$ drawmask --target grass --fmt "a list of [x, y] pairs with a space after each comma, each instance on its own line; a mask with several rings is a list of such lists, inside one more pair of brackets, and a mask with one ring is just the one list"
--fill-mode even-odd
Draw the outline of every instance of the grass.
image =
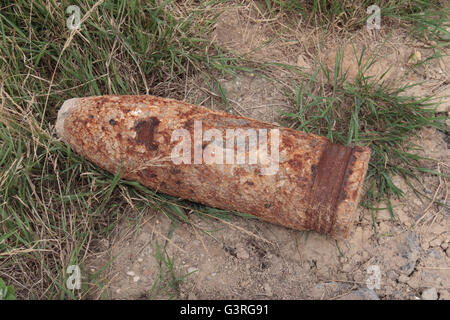
[[[400, 26], [405, 27], [410, 30], [411, 35], [422, 40], [426, 39], [438, 42], [440, 46], [448, 46], [450, 42], [450, 33], [447, 29], [450, 25], [448, 17], [450, 12], [450, 8], [443, 6], [440, 1], [436, 0], [429, 1], [419, 0], [365, 0], [361, 1], [341, 0], [307, 0], [303, 1], [291, 0], [284, 1], [280, 0], [266, 0], [263, 2], [265, 11], [270, 15], [274, 15], [286, 13], [310, 25], [328, 29], [334, 32], [339, 31], [354, 31], [364, 26], [368, 18], [372, 13], [367, 13], [367, 8], [372, 5], [376, 5], [380, 8], [381, 22], [381, 27], [385, 29], [395, 28]], [[294, 20], [294, 24], [298, 23]]]
[[[81, 291], [71, 291], [65, 287], [68, 265], [80, 265], [83, 274], [87, 259], [95, 252], [95, 241], [107, 237], [122, 220], [127, 219], [139, 222], [148, 209], [157, 210], [169, 216], [174, 223], [189, 222], [189, 214], [194, 214], [203, 219], [230, 220], [230, 212], [194, 204], [156, 193], [137, 183], [121, 180], [119, 172], [112, 174], [98, 168], [76, 154], [56, 137], [54, 127], [57, 111], [64, 100], [74, 97], [107, 94], [150, 94], [183, 99], [185, 80], [192, 75], [200, 75], [228, 108], [227, 94], [216, 78], [256, 68], [259, 62], [248, 62], [223, 50], [212, 41], [209, 35], [220, 11], [214, 7], [236, 5], [229, 1], [185, 2], [167, 1], [77, 1], [83, 17], [81, 30], [72, 33], [66, 26], [66, 9], [73, 1], [33, 0], [12, 2], [0, 1], [0, 278], [15, 289], [15, 295], [21, 299], [82, 299], [90, 297], [103, 286], [99, 274], [91, 275]], [[300, 130], [322, 134], [337, 142], [370, 144], [374, 152], [369, 173], [370, 184], [366, 205], [371, 206], [377, 200], [400, 194], [390, 181], [392, 173], [408, 176], [422, 169], [413, 164], [418, 157], [404, 149], [403, 143], [408, 136], [425, 126], [437, 127], [439, 121], [426, 107], [432, 106], [429, 98], [419, 99], [400, 95], [402, 89], [389, 88], [364, 76], [366, 66], [362, 66], [357, 83], [349, 84], [339, 69], [336, 78], [322, 68], [314, 76], [294, 85], [291, 97], [296, 110], [289, 115]], [[310, 24], [332, 28], [356, 28], [363, 25], [366, 15], [364, 6], [342, 6], [336, 1], [305, 1], [299, 6], [293, 1], [264, 1], [269, 14], [284, 12], [294, 17], [300, 13]], [[443, 34], [445, 23], [433, 4], [413, 10], [409, 5], [420, 1], [388, 1], [392, 18], [434, 39]], [[167, 293], [176, 299], [179, 285], [187, 276], [180, 273], [173, 260], [163, 248], [155, 247], [155, 253], [161, 267], [159, 277], [150, 295], [156, 297]], [[321, 86], [316, 77], [321, 72], [326, 76], [327, 85]], [[6, 288], [0, 281], [0, 291]]]
[[14, 300], [16, 299], [14, 287], [12, 286], [7, 286], [4, 281], [0, 278], [0, 300]]
[[167, 252], [165, 247], [161, 249], [157, 241], [156, 240], [155, 247], [155, 256], [154, 256], [160, 267], [159, 272], [157, 276], [149, 293], [148, 298], [152, 299], [161, 298], [168, 299], [173, 300], [171, 299], [179, 298], [180, 292], [180, 284], [184, 281], [192, 274], [199, 270], [184, 274], [181, 272], [181, 268], [177, 269], [174, 258], [171, 258]]
[[184, 220], [186, 215], [175, 199], [157, 194], [140, 185], [120, 180], [118, 174], [112, 175], [92, 165], [55, 138], [54, 124], [57, 111], [64, 100], [73, 97], [107, 94], [151, 94], [181, 98], [177, 86], [188, 75], [196, 72], [206, 77], [212, 73], [232, 73], [239, 67], [237, 58], [229, 57], [218, 48], [200, 36], [207, 33], [216, 16], [199, 5], [195, 11], [186, 12], [172, 1], [119, 1], [115, 3], [106, 2], [96, 6], [94, 1], [78, 1], [82, 14], [90, 12], [79, 33], [72, 35], [66, 24], [65, 8], [73, 3], [66, 1], [58, 5], [52, 1], [20, 1], [10, 4], [1, 3], [0, 18], [0, 95], [1, 99], [0, 118], [0, 276], [15, 286], [20, 298], [50, 299], [81, 298], [91, 295], [87, 288], [76, 294], [64, 288], [66, 267], [71, 264], [83, 265], [90, 249], [89, 245], [93, 240], [106, 237], [122, 218], [124, 209], [131, 205], [138, 216], [148, 208], [155, 208], [176, 219]]
[[[449, 118], [435, 114], [436, 102], [432, 96], [418, 97], [406, 95], [406, 91], [415, 84], [397, 87], [390, 82], [384, 80], [385, 73], [378, 78], [367, 75], [376, 60], [374, 56], [364, 61], [365, 49], [364, 47], [357, 57], [358, 65], [358, 73], [354, 81], [350, 81], [346, 71], [342, 69], [343, 51], [337, 51], [333, 71], [321, 64], [311, 76], [307, 77], [292, 90], [290, 97], [295, 111], [286, 113], [287, 117], [294, 120], [296, 129], [325, 136], [333, 142], [348, 145], [364, 145], [372, 148], [371, 158], [366, 179], [368, 188], [362, 202], [367, 208], [375, 210], [379, 202], [384, 202], [393, 216], [393, 211], [390, 199], [393, 197], [400, 198], [404, 193], [392, 181], [392, 177], [397, 175], [403, 178], [412, 187], [410, 180], [416, 180], [421, 183], [417, 176], [422, 173], [442, 175], [438, 172], [420, 164], [419, 160], [431, 160], [417, 155], [417, 147], [411, 143], [411, 138], [418, 134], [419, 130], [425, 127], [431, 127], [446, 132], [443, 120]], [[444, 202], [438, 204], [445, 206]]]

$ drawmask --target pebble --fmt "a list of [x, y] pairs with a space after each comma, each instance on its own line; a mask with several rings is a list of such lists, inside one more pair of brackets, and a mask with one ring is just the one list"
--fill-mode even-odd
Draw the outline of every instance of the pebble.
[[437, 300], [438, 298], [438, 294], [436, 289], [434, 288], [427, 288], [429, 289], [425, 289], [422, 293], [422, 300]]
[[349, 264], [344, 264], [342, 268], [343, 271], [347, 273], [351, 271], [352, 271], [352, 266]]
[[271, 296], [273, 295], [272, 289], [268, 283], [265, 283], [264, 286], [264, 290], [266, 294], [266, 295]]
[[394, 280], [398, 279], [398, 277], [397, 273], [393, 270], [389, 270], [387, 273], [387, 277], [391, 280], [396, 281]]
[[368, 257], [370, 257], [368, 252], [367, 251], [363, 251], [362, 257], [364, 261], [368, 259], [370, 258]]
[[435, 247], [440, 246], [441, 244], [441, 239], [437, 238], [435, 239], [430, 242], [430, 246]]
[[351, 292], [351, 293], [340, 298], [337, 300], [380, 300], [375, 291], [371, 289], [365, 288], [361, 288], [359, 289]]
[[131, 271], [127, 271], [129, 272], [125, 273], [129, 276], [133, 277], [134, 275], [135, 277], [135, 272]]
[[133, 282], [138, 282], [140, 279], [140, 277], [138, 276], [134, 276], [133, 278]]
[[413, 272], [418, 259], [419, 259], [421, 252], [421, 248], [418, 235], [416, 233], [409, 231], [406, 237], [406, 247], [404, 251], [405, 264], [400, 267], [400, 271], [406, 275], [410, 275]]
[[450, 300], [450, 291], [448, 290], [443, 290], [439, 292], [439, 300]]
[[443, 257], [442, 250], [441, 252], [440, 247], [436, 248], [432, 248], [426, 251], [426, 253], [427, 257], [435, 259], [441, 259]]
[[143, 262], [143, 258], [138, 258], [138, 262]]
[[242, 248], [238, 248], [236, 253], [238, 258], [241, 259], [248, 259], [249, 257], [249, 255], [247, 251], [246, 251]]
[[409, 281], [409, 277], [405, 275], [402, 274], [398, 279], [399, 282], [402, 283], [407, 283]]
[[353, 274], [353, 278], [355, 282], [362, 282], [366, 280], [366, 275], [364, 274], [361, 273], [363, 272], [356, 270]]

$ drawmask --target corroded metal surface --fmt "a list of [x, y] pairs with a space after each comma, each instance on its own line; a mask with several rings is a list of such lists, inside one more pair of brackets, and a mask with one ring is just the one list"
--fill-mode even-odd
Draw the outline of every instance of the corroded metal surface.
[[[334, 239], [342, 239], [348, 236], [369, 162], [370, 148], [352, 147], [333, 144], [326, 138], [246, 118], [211, 110], [176, 100], [149, 96], [100, 96], [71, 99], [66, 101], [59, 112], [56, 127], [58, 135], [76, 151], [104, 169], [115, 174], [122, 164], [123, 179], [134, 180], [155, 190], [178, 197], [205, 204], [209, 206], [249, 213], [270, 222], [301, 230], [313, 230], [331, 235]], [[195, 123], [202, 122], [201, 132], [215, 128], [225, 136], [227, 129], [268, 129], [268, 146], [274, 137], [270, 129], [279, 129], [279, 153], [278, 170], [273, 174], [263, 174], [263, 164], [203, 163], [185, 163], [175, 164], [171, 155], [179, 141], [172, 141], [173, 130], [186, 129], [194, 141]], [[210, 142], [202, 142], [201, 149], [205, 150]], [[195, 145], [193, 141], [191, 156], [194, 161]]]

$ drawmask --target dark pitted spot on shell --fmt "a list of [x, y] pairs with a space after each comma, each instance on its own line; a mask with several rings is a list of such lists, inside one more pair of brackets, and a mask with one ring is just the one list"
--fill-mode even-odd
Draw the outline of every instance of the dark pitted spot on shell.
[[146, 120], [137, 120], [135, 123], [136, 138], [135, 139], [136, 143], [144, 145], [148, 150], [152, 151], [157, 149], [158, 145], [154, 141], [154, 134], [156, 127], [160, 124], [160, 120], [155, 117], [151, 117], [150, 119]]
[[314, 180], [316, 175], [317, 169], [317, 165], [312, 165], [311, 167], [313, 182]]
[[185, 129], [189, 131], [191, 131], [194, 125], [194, 121], [192, 119], [188, 119], [190, 120], [185, 121], [184, 126]]
[[118, 124], [116, 123], [118, 122], [113, 119], [110, 119], [112, 120], [109, 120], [109, 124], [114, 126], [114, 125]]
[[144, 176], [147, 178], [152, 179], [157, 178], [157, 174], [156, 174], [149, 169], [146, 169], [142, 171]]
[[312, 166], [313, 185], [311, 191], [306, 217], [308, 221], [309, 228], [321, 233], [330, 233], [336, 220], [336, 211], [337, 205], [341, 198], [347, 196], [342, 194], [346, 176], [353, 153], [353, 148], [347, 146], [343, 146], [332, 143], [328, 143], [327, 147], [322, 154], [318, 164]]
[[169, 170], [171, 174], [177, 174], [181, 173], [181, 170], [176, 168], [172, 168]]

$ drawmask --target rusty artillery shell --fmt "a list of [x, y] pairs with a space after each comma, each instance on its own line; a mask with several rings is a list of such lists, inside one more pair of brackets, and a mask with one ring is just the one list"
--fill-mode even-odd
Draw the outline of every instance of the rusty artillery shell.
[[113, 173], [120, 168], [124, 179], [137, 181], [154, 190], [214, 207], [252, 214], [273, 223], [300, 230], [312, 230], [330, 235], [336, 239], [343, 239], [348, 236], [369, 162], [370, 152], [368, 148], [337, 145], [322, 137], [246, 118], [212, 110], [175, 100], [151, 96], [99, 96], [66, 100], [59, 112], [56, 127], [58, 135], [77, 152], [99, 166]]

